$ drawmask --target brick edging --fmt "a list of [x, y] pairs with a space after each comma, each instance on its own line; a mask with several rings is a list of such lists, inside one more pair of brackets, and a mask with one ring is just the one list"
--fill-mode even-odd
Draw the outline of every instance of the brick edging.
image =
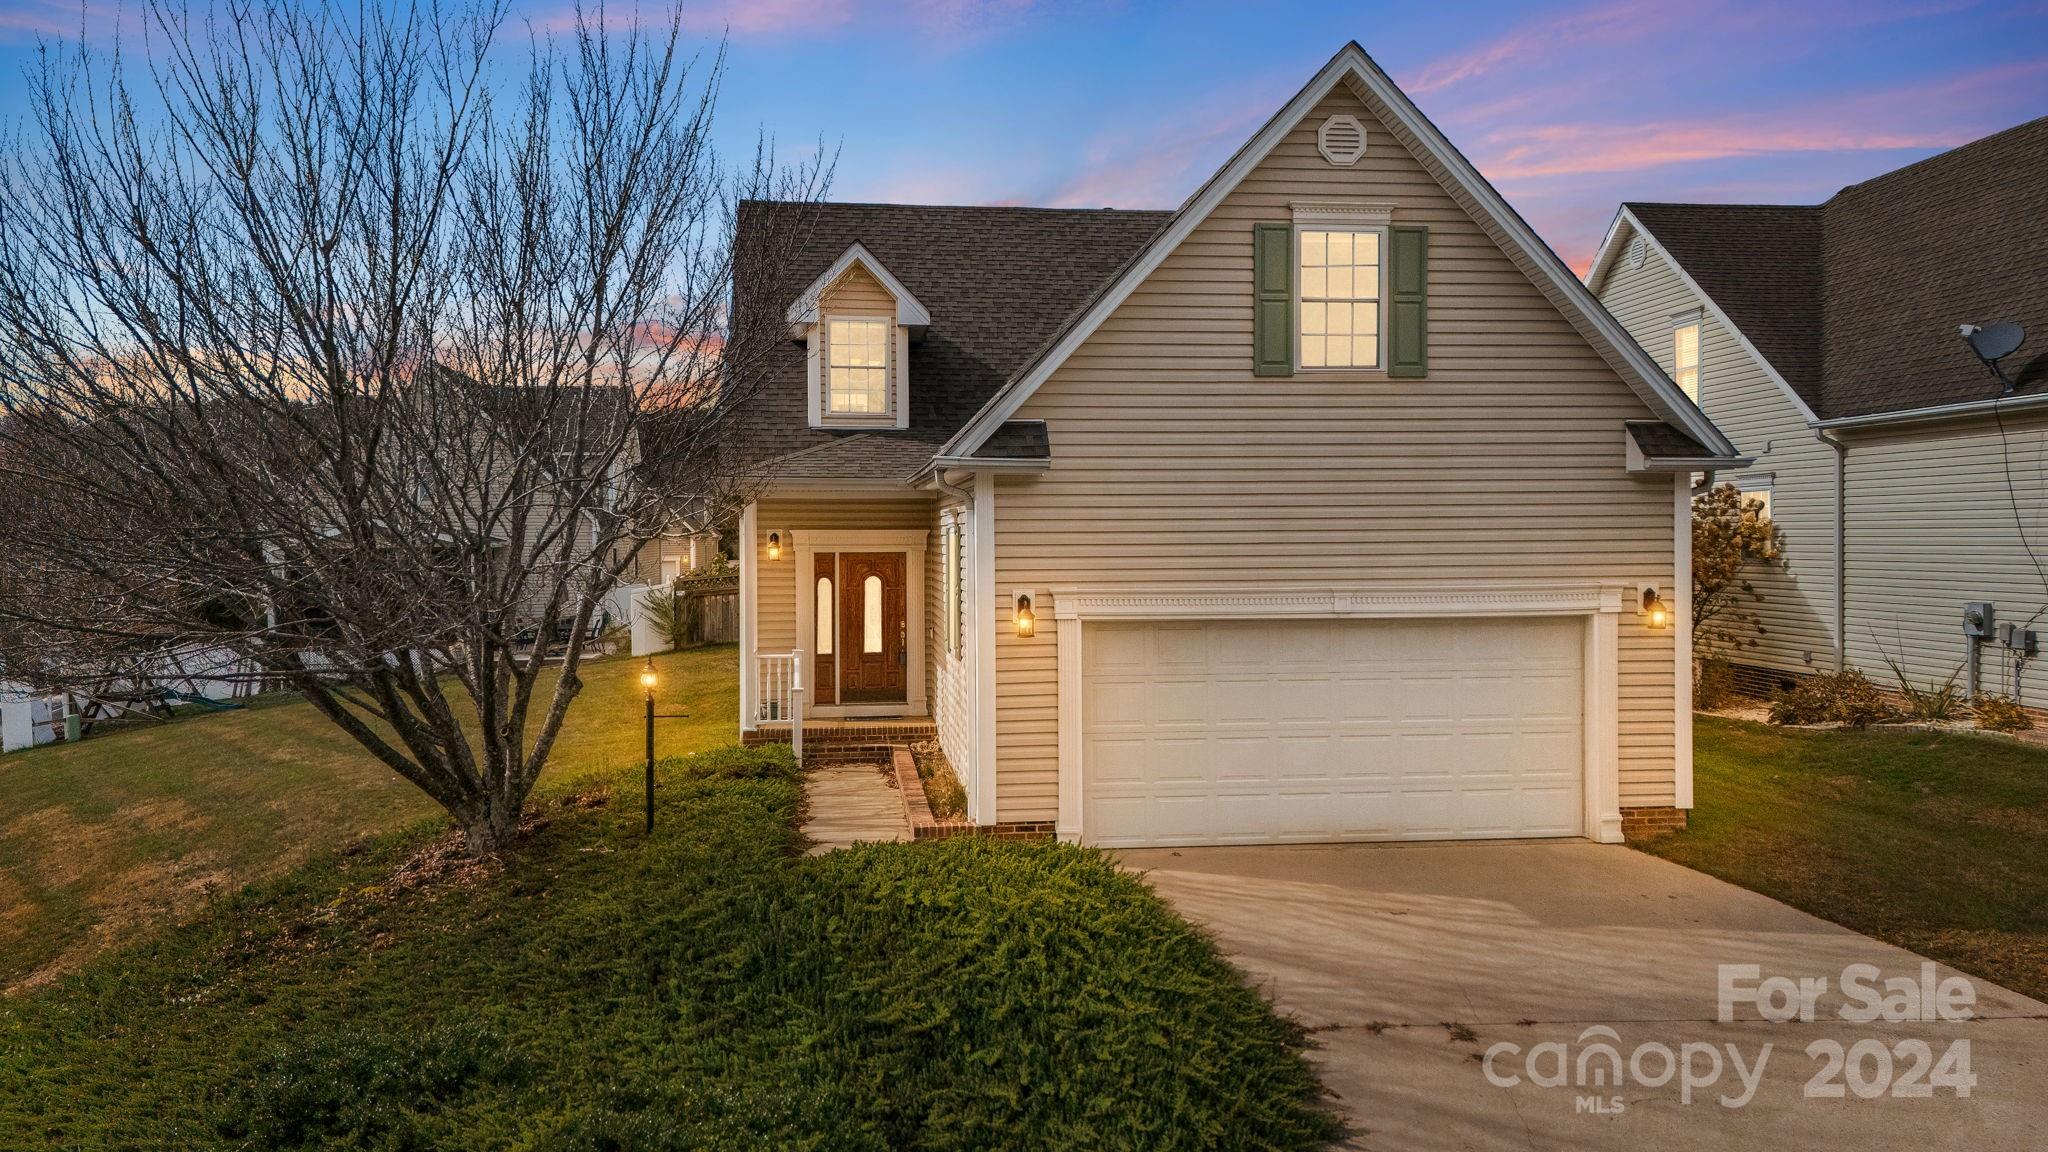
[[895, 745], [890, 748], [890, 764], [913, 840], [932, 840], [971, 835], [1011, 839], [1051, 839], [1056, 832], [1053, 822], [1016, 822], [982, 826], [961, 818], [940, 820], [931, 810], [913, 757], [907, 745]]
[[1688, 810], [1669, 806], [1624, 808], [1620, 811], [1624, 841], [1636, 841], [1649, 839], [1671, 832], [1684, 830], [1687, 826]]

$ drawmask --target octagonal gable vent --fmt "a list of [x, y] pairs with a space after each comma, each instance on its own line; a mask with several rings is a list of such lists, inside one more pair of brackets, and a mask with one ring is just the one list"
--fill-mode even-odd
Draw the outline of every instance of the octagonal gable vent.
[[1332, 165], [1349, 166], [1355, 163], [1363, 156], [1366, 146], [1366, 133], [1361, 123], [1352, 115], [1340, 114], [1329, 117], [1318, 130], [1318, 146], [1321, 153]]

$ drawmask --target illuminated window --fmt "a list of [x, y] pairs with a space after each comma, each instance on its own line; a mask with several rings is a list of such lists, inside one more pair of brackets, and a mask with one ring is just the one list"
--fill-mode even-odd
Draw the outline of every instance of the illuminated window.
[[836, 631], [834, 617], [834, 600], [831, 577], [820, 576], [816, 585], [816, 650], [819, 655], [830, 655], [834, 652], [833, 639]]
[[828, 325], [829, 370], [827, 388], [827, 412], [838, 415], [889, 415], [888, 354], [892, 328], [887, 321], [873, 319], [832, 319]]
[[1699, 399], [1700, 357], [1700, 323], [1696, 319], [1678, 324], [1673, 329], [1674, 367], [1673, 378], [1685, 394], [1697, 404]]
[[879, 654], [883, 651], [882, 630], [882, 581], [879, 576], [869, 575], [863, 582], [864, 619], [863, 624], [863, 654]]
[[1299, 232], [1299, 366], [1303, 368], [1376, 368], [1380, 366], [1382, 234], [1379, 230], [1306, 230]]

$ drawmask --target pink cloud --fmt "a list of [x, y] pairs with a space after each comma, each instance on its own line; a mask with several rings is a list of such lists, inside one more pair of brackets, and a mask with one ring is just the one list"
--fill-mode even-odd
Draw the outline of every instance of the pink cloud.
[[1782, 107], [1709, 118], [1628, 122], [1573, 121], [1498, 128], [1479, 137], [1469, 152], [1489, 178], [1504, 183], [1583, 174], [1635, 172], [1689, 163], [1782, 154], [1942, 148], [1955, 146], [2007, 125], [1992, 111], [2030, 85], [2038, 92], [2048, 72], [2048, 58], [1981, 70], [1917, 85], [1893, 88], [1797, 107]]
[[1577, 11], [1526, 24], [1482, 45], [1427, 66], [1402, 86], [1413, 96], [1448, 88], [1518, 61], [1543, 58], [1565, 50], [1577, 50], [1588, 44], [1628, 41], [1671, 26], [1671, 16], [1667, 7], [1628, 1]]

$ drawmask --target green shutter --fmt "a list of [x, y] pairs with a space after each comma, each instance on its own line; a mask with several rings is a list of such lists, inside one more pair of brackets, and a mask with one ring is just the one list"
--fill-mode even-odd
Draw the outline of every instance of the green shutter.
[[1428, 231], [1426, 227], [1391, 227], [1390, 232], [1389, 367], [1389, 377], [1426, 377], [1428, 370], [1427, 341], [1427, 267]]
[[1260, 376], [1291, 376], [1293, 372], [1292, 226], [1287, 224], [1262, 224], [1254, 224], [1254, 374]]

